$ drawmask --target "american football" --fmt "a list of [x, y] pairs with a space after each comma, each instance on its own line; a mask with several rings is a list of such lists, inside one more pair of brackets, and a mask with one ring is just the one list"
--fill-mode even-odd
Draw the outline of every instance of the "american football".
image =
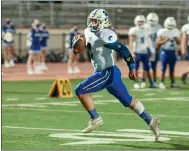
[[77, 54], [81, 52], [85, 49], [86, 45], [86, 40], [84, 35], [76, 35], [74, 38], [73, 46], [73, 50], [74, 54]]

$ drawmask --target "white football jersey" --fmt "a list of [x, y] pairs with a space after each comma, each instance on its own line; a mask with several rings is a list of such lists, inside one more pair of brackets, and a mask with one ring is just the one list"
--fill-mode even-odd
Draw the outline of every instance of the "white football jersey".
[[171, 30], [170, 30], [166, 28], [163, 28], [159, 30], [157, 34], [158, 37], [168, 37], [169, 39], [169, 41], [168, 41], [161, 46], [161, 48], [170, 51], [168, 50], [173, 51], [177, 50], [176, 49], [177, 44], [176, 43], [174, 39], [174, 37], [176, 37], [180, 38], [180, 31], [176, 28], [175, 28]]
[[147, 48], [151, 47], [149, 45], [149, 34], [147, 29], [145, 25], [145, 28], [141, 28], [143, 29], [136, 27], [134, 27], [130, 28], [129, 32], [129, 36], [135, 36], [136, 39], [135, 40], [134, 47], [135, 45], [134, 49], [134, 52], [144, 54], [148, 53], [147, 52]]
[[189, 23], [184, 25], [183, 26], [181, 30], [182, 34], [183, 33], [185, 32], [188, 38], [187, 37], [188, 41], [188, 47], [189, 45]]
[[95, 72], [96, 71], [101, 71], [105, 69], [114, 65], [114, 60], [112, 50], [108, 48], [104, 47], [104, 45], [108, 43], [112, 43], [116, 41], [117, 40], [117, 36], [115, 32], [111, 30], [107, 29], [104, 29], [97, 32], [91, 32], [87, 27], [84, 31], [85, 36], [86, 40], [86, 45], [90, 55], [92, 64], [93, 64]]
[[152, 45], [153, 48], [157, 48], [156, 37], [157, 39], [157, 34], [158, 30], [162, 28], [162, 26], [158, 24], [154, 25], [151, 25], [147, 24], [146, 26], [148, 29], [149, 36], [151, 41]]

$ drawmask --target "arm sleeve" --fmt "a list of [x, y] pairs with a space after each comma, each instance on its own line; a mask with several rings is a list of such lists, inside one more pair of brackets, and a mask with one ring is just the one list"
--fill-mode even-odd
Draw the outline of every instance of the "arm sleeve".
[[128, 48], [117, 40], [117, 36], [116, 33], [110, 30], [106, 30], [100, 35], [102, 36], [100, 36], [103, 41], [105, 42], [104, 47], [106, 47], [110, 49], [112, 49], [119, 53], [122, 58], [124, 59], [127, 64], [129, 68], [130, 69], [134, 69], [135, 67], [135, 63], [133, 58]]
[[163, 32], [164, 33], [162, 29], [159, 29], [157, 33], [158, 38], [159, 37], [163, 36]]
[[182, 34], [183, 33], [186, 32], [186, 26], [184, 24], [181, 29]]

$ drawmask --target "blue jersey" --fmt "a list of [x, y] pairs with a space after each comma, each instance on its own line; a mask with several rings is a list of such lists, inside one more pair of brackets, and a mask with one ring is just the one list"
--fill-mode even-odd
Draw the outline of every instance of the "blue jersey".
[[69, 48], [71, 49], [72, 48], [73, 40], [74, 36], [80, 33], [78, 32], [70, 32], [68, 36], [69, 36]]
[[[14, 25], [10, 25], [10, 27], [9, 27], [6, 25], [5, 24], [2, 28], [3, 36], [7, 33], [10, 32], [8, 33], [12, 33], [13, 36], [15, 33], [15, 26]], [[4, 39], [4, 41], [3, 39], [4, 43], [9, 44], [14, 42], [14, 40], [13, 40], [10, 42], [9, 42]]]
[[40, 31], [36, 31], [36, 30], [32, 28], [29, 33], [28, 37], [31, 41], [30, 51], [31, 50], [40, 50], [40, 40], [41, 36]]
[[40, 44], [42, 47], [47, 47], [47, 42], [49, 38], [49, 32], [46, 30], [42, 30], [40, 31], [41, 35], [41, 39]]

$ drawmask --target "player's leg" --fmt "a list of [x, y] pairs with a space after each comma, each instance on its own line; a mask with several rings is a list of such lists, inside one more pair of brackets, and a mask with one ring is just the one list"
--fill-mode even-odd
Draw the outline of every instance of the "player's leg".
[[140, 88], [145, 88], [146, 86], [146, 76], [147, 78], [146, 72], [147, 71], [143, 70], [142, 81], [141, 86], [140, 84]]
[[167, 55], [164, 53], [162, 53], [161, 56], [161, 63], [162, 69], [161, 78], [161, 82], [160, 82], [159, 86], [161, 89], [165, 89], [166, 88], [165, 85], [164, 81], [165, 79], [165, 75], [167, 67]]
[[9, 46], [4, 43], [3, 56], [4, 54], [4, 66], [5, 68], [9, 68], [10, 67], [9, 62]]
[[[189, 73], [189, 65], [188, 67], [185, 71], [181, 76], [181, 80], [183, 83], [184, 84], [188, 83], [187, 82], [187, 78]], [[188, 56], [187, 57], [189, 63], [189, 46], [188, 48]]]
[[107, 88], [108, 92], [114, 96], [126, 107], [128, 107], [141, 117], [150, 127], [154, 133], [156, 137], [156, 141], [158, 139], [159, 135], [159, 120], [156, 118], [152, 118], [151, 116], [146, 110], [144, 106], [141, 102], [137, 100], [132, 98], [132, 97], [129, 93], [121, 78], [121, 74], [119, 69], [117, 68], [116, 67], [113, 77], [113, 81], [111, 85]]
[[111, 67], [107, 69], [100, 72], [97, 72], [92, 75], [85, 80], [76, 86], [75, 92], [80, 101], [89, 114], [91, 119], [87, 128], [82, 131], [84, 132], [90, 132], [103, 124], [103, 120], [102, 119], [98, 114], [93, 104], [92, 99], [90, 95], [90, 93], [99, 91], [107, 87], [111, 82], [111, 76], [114, 71], [113, 72], [113, 67]]
[[11, 46], [10, 44], [10, 66], [13, 66], [11, 67], [15, 66], [14, 59], [15, 55], [15, 51], [13, 43]]
[[168, 58], [170, 58], [169, 61], [169, 74], [171, 82], [171, 88], [178, 88], [180, 87], [175, 84], [175, 76], [174, 72], [175, 74], [175, 69], [176, 61], [177, 59], [175, 54], [173, 54], [173, 55]]
[[[140, 58], [141, 60], [140, 54], [136, 53], [135, 54], [135, 60], [136, 70], [135, 68], [136, 72], [136, 76], [138, 80], [138, 74], [140, 63]], [[139, 89], [140, 87], [139, 83], [137, 82], [139, 81], [135, 81], [134, 85], [134, 89]]]
[[157, 69], [158, 57], [159, 59], [158, 55], [159, 57], [158, 50], [156, 50], [155, 55], [155, 60], [153, 61], [151, 61], [151, 65], [153, 76], [153, 80], [156, 85], [157, 77], [157, 72], [156, 67]]
[[150, 67], [149, 63], [150, 63], [149, 59], [149, 55], [147, 54], [143, 54], [141, 58], [143, 59], [141, 59], [143, 63], [143, 70], [145, 71], [148, 78], [149, 82], [151, 88], [157, 88], [153, 83], [153, 82], [150, 71]]

